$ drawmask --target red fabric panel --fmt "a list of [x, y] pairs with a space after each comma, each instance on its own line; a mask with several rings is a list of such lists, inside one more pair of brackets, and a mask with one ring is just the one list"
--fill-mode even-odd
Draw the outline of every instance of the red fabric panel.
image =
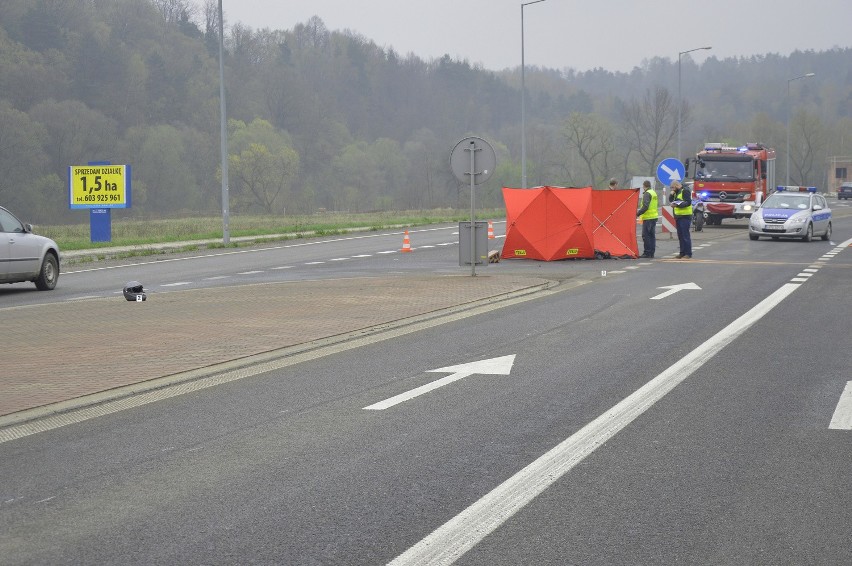
[[541, 187], [533, 189], [502, 188], [507, 214], [506, 237], [501, 258], [522, 258], [548, 261], [571, 258], [594, 258], [594, 251], [592, 231], [593, 221], [591, 203], [591, 187], [572, 189], [553, 187]]
[[609, 253], [615, 257], [629, 256], [634, 258], [638, 256], [636, 212], [638, 208], [639, 189], [621, 189], [612, 190], [593, 191], [592, 199], [594, 244], [596, 250]]

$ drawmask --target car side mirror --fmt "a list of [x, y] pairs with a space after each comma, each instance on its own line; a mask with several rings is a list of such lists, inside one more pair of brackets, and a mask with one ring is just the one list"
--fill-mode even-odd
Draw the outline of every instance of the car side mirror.
[[824, 206], [816, 204], [818, 205], [814, 205], [813, 208], [814, 211], [818, 211], [823, 209], [823, 207]]
[[24, 232], [27, 233], [32, 233], [33, 231], [33, 225], [28, 223], [24, 225]]

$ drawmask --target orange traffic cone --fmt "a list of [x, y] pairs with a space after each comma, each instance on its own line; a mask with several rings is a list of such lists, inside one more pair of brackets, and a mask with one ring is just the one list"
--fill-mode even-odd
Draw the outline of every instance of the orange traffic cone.
[[408, 230], [405, 230], [404, 233], [403, 245], [400, 251], [403, 252], [412, 252], [412, 248], [411, 248]]
[[493, 222], [489, 220], [488, 223], [488, 229], [487, 236], [488, 234], [488, 239], [495, 239], [494, 229], [493, 226]]

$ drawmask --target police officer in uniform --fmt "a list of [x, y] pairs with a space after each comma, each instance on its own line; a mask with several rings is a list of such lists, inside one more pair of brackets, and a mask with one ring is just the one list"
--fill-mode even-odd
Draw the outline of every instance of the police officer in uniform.
[[655, 227], [659, 216], [658, 205], [658, 198], [655, 190], [651, 188], [651, 182], [646, 179], [643, 183], [643, 193], [642, 206], [637, 212], [637, 217], [642, 219], [642, 228], [643, 254], [638, 257], [642, 258], [654, 258], [656, 244]]
[[692, 255], [692, 249], [690, 232], [690, 228], [693, 211], [692, 206], [692, 198], [691, 191], [683, 186], [677, 181], [672, 181], [671, 186], [670, 202], [673, 208], [673, 212], [675, 220], [680, 249], [677, 259], [691, 259]]

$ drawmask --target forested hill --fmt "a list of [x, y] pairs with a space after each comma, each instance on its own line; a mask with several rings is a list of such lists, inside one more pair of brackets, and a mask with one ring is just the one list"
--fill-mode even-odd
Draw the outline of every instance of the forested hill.
[[[328, 30], [317, 17], [286, 30], [255, 30], [239, 24], [225, 26], [225, 76], [229, 139], [229, 181], [232, 213], [310, 213], [319, 209], [359, 211], [464, 207], [470, 198], [448, 169], [449, 151], [465, 135], [488, 138], [499, 155], [497, 171], [477, 195], [481, 206], [501, 206], [500, 186], [521, 186], [520, 68], [496, 72], [448, 56], [426, 61], [413, 54], [402, 55], [354, 33]], [[79, 211], [68, 211], [67, 167], [95, 160], [133, 165], [133, 208], [118, 214], [142, 218], [215, 213], [221, 210], [219, 80], [216, 0], [165, 0], [1, 0], [0, 5], [0, 201], [34, 223], [86, 222]], [[796, 52], [789, 56], [768, 54], [745, 59], [708, 59], [699, 66], [686, 56], [682, 61], [682, 147], [685, 156], [707, 141], [761, 141], [779, 149], [779, 167], [784, 167], [789, 100], [791, 181], [823, 185], [827, 157], [852, 154], [852, 47], [821, 52]], [[651, 174], [660, 158], [675, 155], [677, 124], [677, 60], [654, 58], [629, 73], [526, 68], [527, 177], [529, 185], [600, 186], [607, 178]], [[788, 79], [813, 72], [815, 77], [788, 83]]]

